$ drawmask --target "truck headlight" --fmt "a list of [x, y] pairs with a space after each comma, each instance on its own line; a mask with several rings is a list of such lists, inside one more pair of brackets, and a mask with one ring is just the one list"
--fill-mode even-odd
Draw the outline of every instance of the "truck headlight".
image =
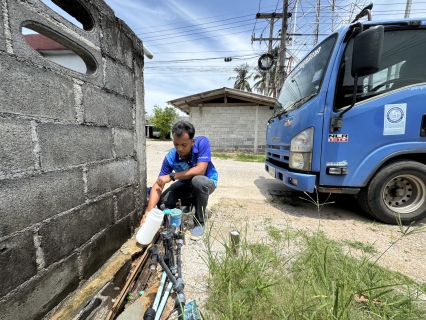
[[311, 171], [312, 163], [313, 138], [314, 130], [315, 128], [311, 127], [302, 131], [292, 138], [290, 146], [290, 157], [289, 166], [294, 169], [306, 171]]

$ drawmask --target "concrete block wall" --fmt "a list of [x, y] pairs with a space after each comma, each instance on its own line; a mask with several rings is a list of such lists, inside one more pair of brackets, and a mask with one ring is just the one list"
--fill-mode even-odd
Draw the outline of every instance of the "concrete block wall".
[[[125, 23], [115, 17], [114, 12], [101, 0], [52, 0], [81, 21], [84, 28], [76, 26], [38, 0], [0, 0], [0, 136], [0, 320], [41, 319], [68, 295], [76, 290], [106, 262], [132, 234], [139, 223], [146, 199], [146, 174], [143, 90], [143, 47], [141, 42]], [[87, 75], [70, 70], [44, 58], [27, 44], [21, 32], [21, 26], [31, 28], [72, 49], [87, 63]]]
[[255, 139], [257, 134], [257, 152], [264, 152], [266, 143], [266, 125], [268, 120], [272, 114], [272, 110], [265, 106], [240, 106], [236, 107], [228, 106], [210, 106], [208, 107], [191, 107], [190, 118], [190, 122], [194, 124], [196, 131], [196, 135], [203, 135], [208, 137], [211, 143], [211, 147], [213, 151], [235, 151], [237, 150], [251, 152], [255, 149]]

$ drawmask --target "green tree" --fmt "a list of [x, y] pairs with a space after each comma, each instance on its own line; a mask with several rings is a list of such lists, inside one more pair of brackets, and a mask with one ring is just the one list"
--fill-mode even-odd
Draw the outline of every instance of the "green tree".
[[161, 139], [164, 139], [168, 133], [170, 133], [172, 125], [173, 125], [178, 117], [178, 114], [175, 108], [169, 107], [162, 108], [155, 104], [153, 111], [153, 116], [150, 118], [149, 123], [159, 130]]
[[[253, 80], [255, 80], [256, 81], [253, 86], [252, 88], [256, 90], [257, 92], [258, 93], [263, 94], [265, 90], [266, 80], [266, 76], [268, 71], [261, 70], [258, 68], [256, 68], [257, 73], [254, 75]], [[268, 94], [269, 96], [269, 91]]]
[[249, 74], [249, 70], [250, 68], [248, 64], [247, 63], [236, 67], [233, 69], [237, 74], [238, 75], [234, 77], [230, 77], [228, 80], [234, 80], [235, 78], [234, 88], [237, 89], [245, 91], [252, 92], [252, 90], [250, 85], [251, 84], [247, 81], [250, 80], [253, 74]]
[[257, 91], [257, 93], [264, 94], [265, 90], [266, 82], [266, 74], [269, 73], [269, 89], [267, 95], [268, 96], [276, 97], [277, 75], [275, 71], [275, 66], [274, 66], [269, 70], [267, 71], [256, 68], [256, 73], [253, 78], [255, 82], [251, 88]]

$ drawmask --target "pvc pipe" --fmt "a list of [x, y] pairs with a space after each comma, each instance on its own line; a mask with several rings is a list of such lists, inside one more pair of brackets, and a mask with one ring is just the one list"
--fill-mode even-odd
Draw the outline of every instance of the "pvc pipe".
[[164, 308], [173, 285], [170, 281], [167, 287], [163, 297], [160, 304], [159, 308], [156, 313], [155, 319], [153, 320], [158, 320], [160, 317], [162, 313]]
[[143, 44], [143, 49], [144, 55], [150, 59], [154, 58], [153, 57], [153, 55], [151, 51], [144, 45]]
[[161, 280], [156, 296], [153, 306], [153, 309], [156, 310], [157, 310], [158, 305], [160, 301], [161, 296], [163, 291], [164, 286], [167, 275], [166, 272], [163, 272]]

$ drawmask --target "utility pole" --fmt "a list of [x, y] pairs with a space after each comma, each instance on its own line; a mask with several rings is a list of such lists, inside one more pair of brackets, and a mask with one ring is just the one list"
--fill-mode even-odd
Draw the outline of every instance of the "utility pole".
[[[277, 40], [279, 38], [273, 38], [273, 31], [274, 27], [275, 19], [278, 20], [282, 18], [282, 14], [273, 12], [274, 13], [257, 13], [256, 15], [256, 19], [271, 19], [270, 22], [270, 27], [269, 38], [258, 38], [252, 37], [252, 41], [258, 41], [267, 40], [269, 41], [268, 48], [268, 53], [271, 54], [272, 50], [272, 42], [273, 40]], [[270, 72], [266, 71], [266, 75], [264, 91], [264, 95], [268, 96], [270, 94], [269, 93]]]
[[407, 0], [406, 8], [404, 18], [409, 18], [410, 16], [411, 6], [412, 2], [411, 0]]
[[[269, 55], [272, 51], [272, 45], [273, 29], [274, 25], [275, 17], [273, 17], [270, 22], [270, 31], [268, 49], [268, 50]], [[264, 94], [265, 96], [269, 96], [269, 90], [270, 74], [269, 70], [267, 71], [266, 72], [265, 83]]]
[[286, 50], [287, 33], [288, 21], [288, 0], [283, 0], [283, 13], [281, 33], [280, 55], [278, 56], [280, 57], [279, 64], [279, 88], [282, 85], [286, 76], [285, 72]]
[[320, 17], [320, 0], [317, 0], [316, 8], [315, 13], [316, 18], [315, 23], [315, 29], [314, 34], [315, 34], [314, 38], [314, 42], [313, 45], [317, 44], [318, 40], [319, 29]]

